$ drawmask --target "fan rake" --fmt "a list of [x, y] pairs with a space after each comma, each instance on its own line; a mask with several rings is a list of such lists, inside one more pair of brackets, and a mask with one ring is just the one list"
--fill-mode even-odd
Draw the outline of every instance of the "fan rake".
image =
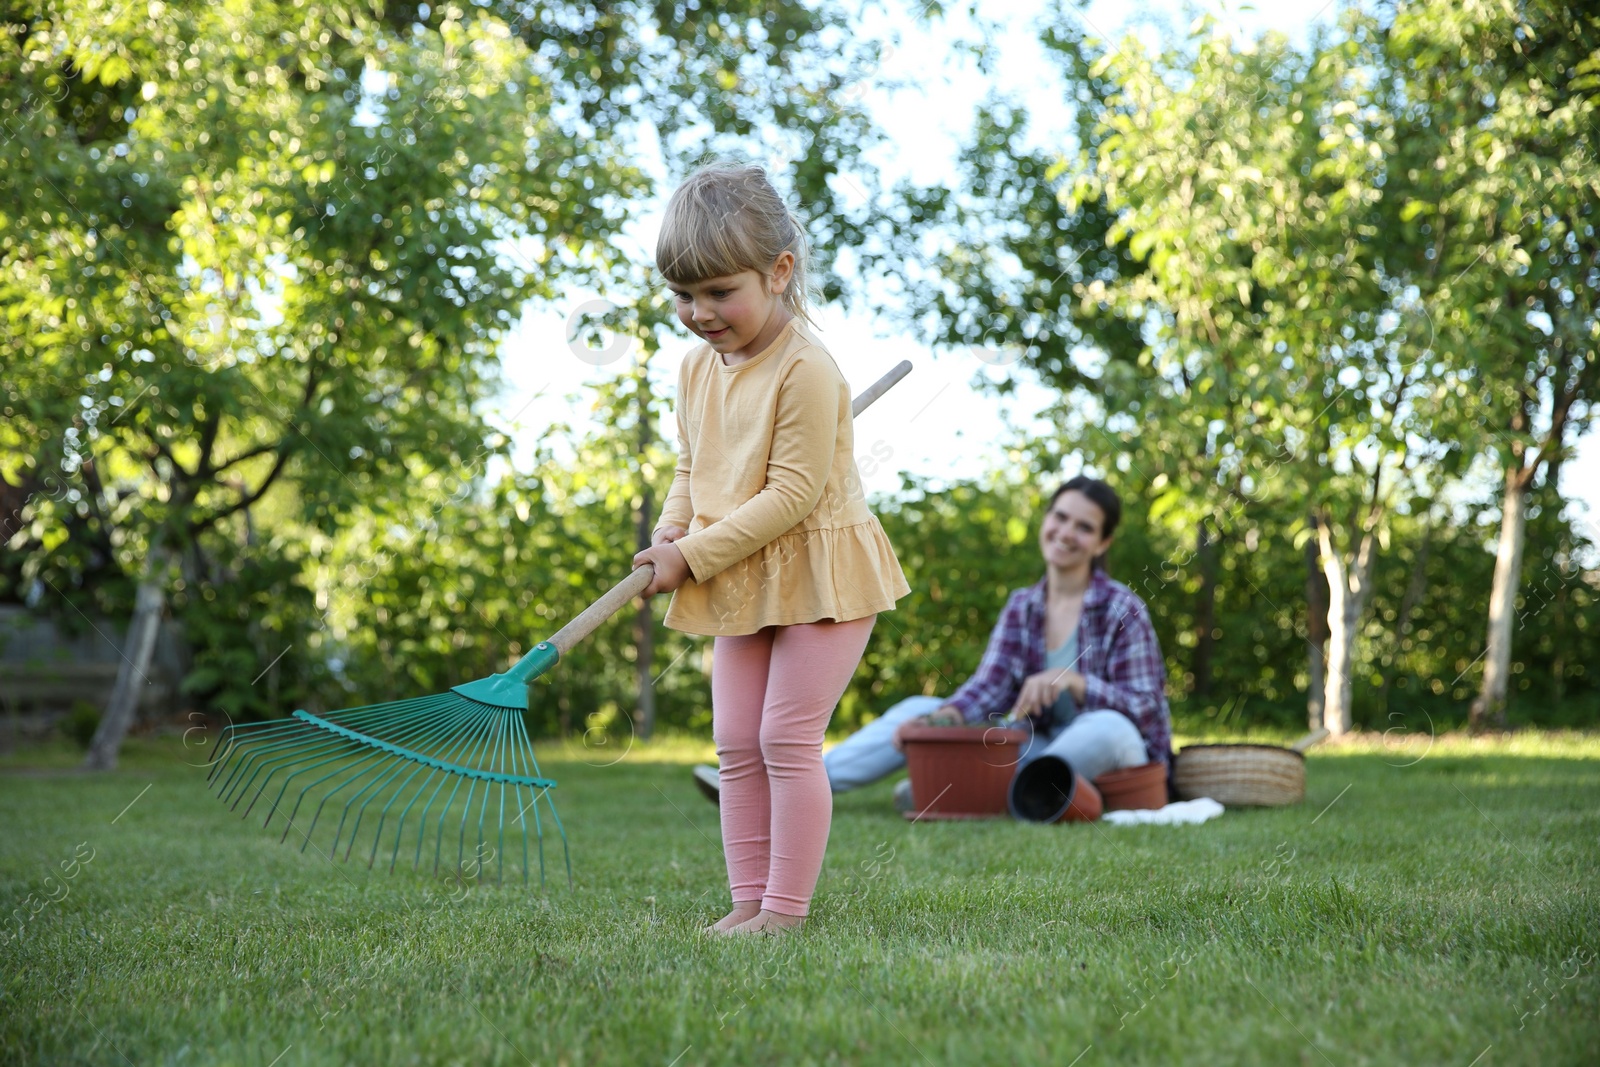
[[[545, 881], [544, 829], [547, 817], [561, 836], [569, 883], [572, 873], [565, 832], [549, 792], [558, 784], [541, 773], [524, 723], [528, 682], [555, 665], [562, 651], [588, 632], [570, 633], [581, 621], [598, 624], [639, 591], [649, 582], [651, 567], [635, 571], [552, 640], [538, 644], [509, 671], [452, 688], [448, 693], [364, 706], [320, 715], [297, 709], [288, 720], [226, 726], [212, 755], [209, 779], [222, 800], [246, 817], [260, 804], [267, 809], [263, 827], [282, 814], [284, 841], [292, 830], [301, 835], [303, 853], [324, 816], [338, 816], [328, 854], [349, 861], [364, 828], [370, 832], [371, 846], [363, 849], [370, 869], [384, 849], [392, 873], [404, 847], [416, 871], [430, 851], [435, 873], [439, 870], [447, 836], [454, 836], [456, 870], [496, 863], [496, 883], [503, 882], [508, 818], [520, 843], [522, 880], [528, 883], [531, 867], [527, 829], [531, 818], [542, 886]], [[466, 845], [470, 836], [475, 844], [469, 861]], [[302, 811], [310, 815], [309, 825], [300, 825]], [[424, 849], [431, 829], [433, 849]]]

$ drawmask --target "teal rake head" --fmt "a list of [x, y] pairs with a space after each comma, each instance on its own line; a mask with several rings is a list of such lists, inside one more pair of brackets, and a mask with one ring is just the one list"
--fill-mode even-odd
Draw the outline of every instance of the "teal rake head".
[[[284, 841], [294, 831], [305, 851], [319, 825], [334, 828], [326, 854], [349, 860], [360, 837], [369, 868], [383, 852], [391, 872], [404, 852], [415, 871], [429, 858], [436, 874], [445, 856], [455, 874], [483, 875], [493, 864], [497, 885], [503, 881], [509, 828], [514, 862], [519, 851], [523, 883], [529, 880], [528, 829], [533, 828], [542, 886], [545, 879], [544, 814], [560, 833], [570, 886], [571, 868], [564, 831], [550, 794], [557, 783], [541, 775], [524, 722], [529, 681], [552, 667], [561, 655], [553, 641], [538, 644], [509, 671], [454, 687], [447, 693], [317, 715], [297, 709], [288, 720], [228, 726], [222, 731], [211, 759], [210, 782], [242, 817], [265, 808], [264, 827], [281, 817]], [[648, 577], [649, 567], [629, 578]]]

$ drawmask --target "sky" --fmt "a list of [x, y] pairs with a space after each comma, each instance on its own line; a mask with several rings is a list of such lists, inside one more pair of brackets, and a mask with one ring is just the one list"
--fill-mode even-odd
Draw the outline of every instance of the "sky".
[[[856, 421], [856, 452], [867, 493], [896, 491], [901, 470], [938, 478], [977, 477], [1014, 463], [1007, 447], [1029, 432], [1049, 432], [1037, 414], [1056, 398], [1024, 368], [1005, 364], [1005, 356], [971, 350], [934, 350], [905, 336], [877, 317], [826, 306], [815, 312], [820, 337], [858, 393], [903, 359], [911, 361], [914, 371]], [[1052, 112], [1051, 102], [1064, 99], [1062, 84], [1032, 28], [1046, 4], [1036, 0], [996, 5], [1004, 24], [994, 75], [985, 76], [953, 47], [957, 40], [976, 36], [958, 12], [928, 29], [912, 29], [902, 4], [888, 0], [889, 13], [875, 8], [864, 16], [863, 33], [889, 43], [879, 71], [885, 80], [912, 82], [912, 87], [890, 93], [873, 86], [861, 98], [885, 135], [883, 144], [862, 155], [856, 166], [877, 168], [886, 187], [903, 178], [920, 185], [955, 181], [955, 155], [970, 131], [974, 103], [993, 91], [1024, 100], [1042, 130], [1065, 128], [1064, 108]], [[620, 346], [596, 352], [569, 345], [567, 322], [599, 294], [574, 291], [560, 310], [531, 310], [503, 343], [502, 356], [507, 385], [490, 420], [511, 434], [520, 467], [554, 422], [569, 422], [580, 432], [589, 426], [595, 384], [626, 370], [633, 360]], [[1096, 0], [1079, 16], [1091, 36], [1117, 40], [1131, 33], [1153, 48], [1164, 33], [1181, 34], [1201, 10], [1241, 36], [1277, 29], [1303, 45], [1314, 25], [1334, 22], [1339, 5], [1329, 0], [1279, 0], [1262, 11], [1236, 4], [1155, 2], [1133, 4]], [[1563, 470], [1562, 487], [1570, 509], [1600, 540], [1600, 433], [1590, 431]], [[636, 215], [626, 233], [627, 248], [649, 264], [663, 206], [659, 201]], [[684, 329], [655, 359], [662, 386], [672, 388], [679, 359], [699, 342]], [[978, 375], [995, 382], [1014, 374], [1018, 388], [1004, 398], [973, 387]], [[665, 170], [658, 158], [643, 163], [666, 186]], [[676, 440], [670, 414], [660, 429], [666, 441]], [[1070, 459], [1060, 475], [1077, 473]]]

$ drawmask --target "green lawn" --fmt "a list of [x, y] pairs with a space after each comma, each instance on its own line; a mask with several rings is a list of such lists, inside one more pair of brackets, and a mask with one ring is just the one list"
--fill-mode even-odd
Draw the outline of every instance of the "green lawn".
[[20, 767], [71, 766], [65, 748], [7, 757], [0, 778], [0, 903], [23, 911], [60, 892], [1, 946], [0, 1062], [124, 1064], [696, 1064], [705, 1063], [1104, 1064], [1592, 1064], [1600, 1062], [1600, 737], [1569, 735], [1314, 749], [1306, 804], [1287, 810], [1236, 810], [1203, 827], [1117, 829], [1104, 825], [908, 824], [890, 810], [888, 784], [838, 798], [828, 858], [808, 929], [787, 939], [710, 941], [697, 934], [727, 892], [715, 810], [695, 793], [684, 770], [707, 749], [681, 740], [635, 749], [617, 764], [576, 747], [544, 752], [571, 842], [575, 887], [568, 890], [556, 847], [550, 890], [468, 886], [427, 873], [382, 873], [304, 853], [224, 810], [175, 738], [130, 744], [121, 771], [98, 777]]

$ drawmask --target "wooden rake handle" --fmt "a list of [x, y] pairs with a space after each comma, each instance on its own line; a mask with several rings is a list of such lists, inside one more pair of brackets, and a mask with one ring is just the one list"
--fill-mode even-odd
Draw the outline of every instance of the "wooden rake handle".
[[1329, 731], [1325, 728], [1319, 728], [1312, 731], [1289, 746], [1291, 750], [1302, 753], [1314, 745], [1329, 737]]
[[[654, 567], [648, 564], [638, 568], [600, 597], [547, 641], [563, 655], [641, 593], [649, 585], [654, 573]], [[908, 361], [902, 361], [853, 400], [852, 417], [859, 416], [862, 412], [911, 371], [913, 365]]]

